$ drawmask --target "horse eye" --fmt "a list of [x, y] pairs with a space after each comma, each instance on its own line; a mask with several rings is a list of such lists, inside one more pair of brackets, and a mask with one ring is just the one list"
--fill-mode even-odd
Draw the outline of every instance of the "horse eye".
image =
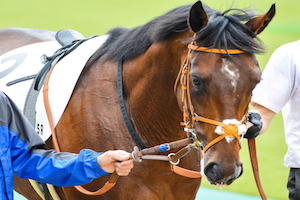
[[200, 87], [201, 85], [201, 80], [199, 78], [195, 77], [192, 76], [191, 79], [192, 84], [196, 87]]

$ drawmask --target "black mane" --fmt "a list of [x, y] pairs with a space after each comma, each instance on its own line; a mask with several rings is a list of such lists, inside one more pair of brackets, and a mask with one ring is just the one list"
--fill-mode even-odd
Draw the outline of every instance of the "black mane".
[[[158, 17], [144, 25], [132, 29], [122, 28], [117, 28], [113, 29], [108, 32], [110, 36], [108, 39], [96, 53], [94, 56], [93, 60], [96, 60], [101, 57], [106, 60], [110, 60], [115, 61], [131, 59], [145, 53], [146, 50], [154, 43], [166, 40], [176, 34], [190, 30], [187, 22], [190, 10], [192, 5], [186, 5], [174, 9], [163, 15]], [[203, 6], [209, 17], [209, 22], [206, 27], [199, 31], [197, 34], [196, 40], [202, 41], [201, 46], [204, 46], [212, 48], [239, 49], [251, 53], [261, 53], [264, 49], [258, 41], [252, 39], [256, 36], [243, 22], [255, 16], [248, 11], [234, 9], [228, 10], [223, 13], [213, 10], [206, 6]], [[232, 15], [227, 14], [232, 11], [238, 12]]]

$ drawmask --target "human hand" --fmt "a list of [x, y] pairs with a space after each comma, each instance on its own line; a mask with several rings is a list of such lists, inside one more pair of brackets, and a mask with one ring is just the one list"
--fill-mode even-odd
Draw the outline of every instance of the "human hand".
[[98, 156], [97, 161], [99, 166], [105, 171], [109, 173], [113, 173], [114, 171], [120, 176], [127, 176], [133, 167], [133, 159], [131, 159], [131, 154], [125, 151], [121, 150], [110, 150]]
[[258, 136], [262, 128], [263, 123], [262, 123], [260, 114], [259, 113], [249, 112], [248, 121], [247, 123], [248, 129], [244, 136], [245, 138], [249, 139], [253, 139]]

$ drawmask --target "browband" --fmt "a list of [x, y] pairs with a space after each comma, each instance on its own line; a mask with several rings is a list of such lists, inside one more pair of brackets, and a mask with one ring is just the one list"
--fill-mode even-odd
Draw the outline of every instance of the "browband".
[[201, 47], [190, 44], [189, 43], [188, 48], [196, 51], [199, 51], [211, 53], [226, 54], [240, 54], [244, 53], [244, 51], [235, 49], [231, 50], [219, 49], [212, 49], [205, 47]]

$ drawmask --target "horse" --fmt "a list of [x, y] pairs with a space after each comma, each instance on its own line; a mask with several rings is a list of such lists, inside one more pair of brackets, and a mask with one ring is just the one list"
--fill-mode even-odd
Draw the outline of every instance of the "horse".
[[[229, 185], [243, 174], [242, 162], [239, 156], [241, 136], [226, 136], [225, 139], [211, 144], [220, 134], [219, 126], [200, 119], [204, 118], [223, 123], [237, 121], [241, 124], [245, 123], [244, 119], [247, 114], [252, 91], [260, 79], [261, 73], [255, 54], [264, 52], [264, 48], [257, 36], [265, 29], [275, 14], [275, 4], [267, 12], [257, 16], [250, 10], [230, 9], [223, 12], [211, 9], [199, 1], [192, 5], [180, 6], [138, 27], [131, 29], [117, 27], [109, 31], [107, 40], [89, 59], [82, 72], [66, 108], [55, 128], [57, 138], [61, 151], [78, 152], [85, 147], [101, 152], [113, 149], [121, 149], [131, 152], [136, 143], [130, 135], [124, 122], [119, 105], [117, 83], [117, 67], [122, 62], [122, 70], [124, 103], [130, 120], [141, 142], [147, 147], [179, 140], [186, 138], [187, 133], [194, 133], [205, 149], [203, 156], [198, 149], [192, 150], [179, 162], [180, 166], [193, 170], [201, 170], [202, 175], [213, 185], [225, 186]], [[79, 192], [73, 187], [54, 187], [62, 200], [93, 199], [152, 199], [194, 199], [201, 184], [201, 178], [192, 179], [175, 174], [171, 170], [168, 162], [145, 160], [136, 164], [129, 176], [120, 178], [111, 190], [99, 196], [88, 196]], [[13, 49], [34, 43], [55, 40], [53, 31], [15, 28], [0, 29], [0, 55]], [[14, 182], [16, 191], [31, 200], [40, 199], [26, 180], [15, 177]], [[103, 185], [109, 177], [104, 176], [82, 187], [94, 191]], [[46, 141], [48, 149], [53, 148], [52, 137]], [[187, 106], [182, 100], [182, 96], [190, 98]], [[189, 87], [181, 86], [185, 79]]]

